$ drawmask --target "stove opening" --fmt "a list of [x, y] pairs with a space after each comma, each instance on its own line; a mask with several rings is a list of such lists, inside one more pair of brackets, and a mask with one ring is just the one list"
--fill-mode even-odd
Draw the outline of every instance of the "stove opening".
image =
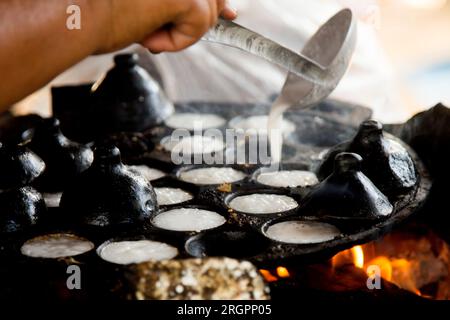
[[[331, 297], [335, 294], [345, 294], [352, 297], [359, 297], [364, 296], [369, 299], [373, 296], [386, 298], [391, 297], [411, 298], [411, 295], [425, 299], [444, 300], [450, 300], [450, 247], [445, 241], [427, 227], [415, 225], [409, 225], [409, 227], [394, 231], [379, 240], [362, 245], [358, 245], [337, 254], [328, 261], [312, 265], [302, 266], [292, 264], [271, 269], [260, 269], [261, 274], [271, 286], [276, 297], [278, 293], [296, 292], [307, 295]], [[378, 286], [376, 277], [379, 277]]]

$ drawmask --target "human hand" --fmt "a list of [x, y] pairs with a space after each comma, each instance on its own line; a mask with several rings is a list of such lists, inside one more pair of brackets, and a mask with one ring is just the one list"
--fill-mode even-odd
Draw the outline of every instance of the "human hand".
[[226, 19], [234, 19], [237, 15], [236, 11], [226, 4], [226, 0], [136, 0], [132, 1], [116, 0], [109, 0], [109, 11], [110, 27], [105, 29], [106, 36], [104, 45], [100, 47], [99, 52], [108, 52], [118, 49], [134, 42], [139, 42], [151, 51], [155, 53], [166, 51], [172, 52], [181, 50], [188, 47], [198, 41], [210, 28], [216, 24], [220, 15]]

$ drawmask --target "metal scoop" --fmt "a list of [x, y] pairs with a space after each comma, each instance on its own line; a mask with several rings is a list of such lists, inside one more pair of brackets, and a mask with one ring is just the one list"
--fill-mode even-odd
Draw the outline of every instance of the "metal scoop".
[[284, 109], [294, 105], [301, 107], [307, 107], [324, 99], [333, 91], [344, 75], [349, 65], [356, 41], [356, 25], [354, 17], [350, 9], [343, 9], [325, 23], [307, 43], [300, 54], [294, 52], [265, 37], [235, 23], [221, 19], [217, 25], [205, 35], [204, 40], [222, 44], [237, 48], [259, 56], [288, 70], [289, 74], [279, 97], [274, 104], [283, 105]]

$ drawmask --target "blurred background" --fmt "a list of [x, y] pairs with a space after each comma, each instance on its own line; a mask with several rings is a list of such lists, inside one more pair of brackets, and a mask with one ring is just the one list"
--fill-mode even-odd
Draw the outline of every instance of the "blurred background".
[[[331, 97], [371, 107], [374, 111], [374, 117], [386, 123], [403, 122], [419, 111], [430, 107], [439, 102], [450, 104], [450, 1], [445, 0], [283, 0], [230, 0], [240, 13], [237, 22], [269, 37], [298, 52], [318, 27], [342, 7], [351, 7], [358, 17], [358, 45], [351, 69]], [[172, 100], [233, 101], [239, 102], [268, 101], [269, 97], [279, 92], [287, 72], [257, 58], [230, 48], [202, 42], [180, 53], [162, 54], [150, 57], [156, 65], [162, 77], [165, 89]], [[15, 114], [34, 112], [47, 116], [51, 113], [49, 88], [54, 85], [75, 84], [95, 81], [112, 66], [112, 55], [89, 57], [57, 78], [45, 88], [25, 99], [14, 107]], [[134, 46], [125, 50], [138, 51], [142, 54], [148, 54], [145, 49]]]
[[408, 107], [411, 112], [429, 107], [439, 102], [450, 105], [450, 40], [450, 1], [446, 0], [380, 0], [380, 22], [379, 35], [380, 41], [392, 65], [402, 100]]

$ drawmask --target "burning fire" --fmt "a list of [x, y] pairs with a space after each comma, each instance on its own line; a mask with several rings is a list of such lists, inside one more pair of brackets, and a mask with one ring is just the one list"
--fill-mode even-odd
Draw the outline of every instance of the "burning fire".
[[280, 278], [289, 278], [290, 276], [290, 274], [287, 268], [280, 266], [276, 268], [276, 275], [272, 274], [269, 270], [261, 269], [260, 268], [260, 273], [263, 275], [264, 279], [268, 282], [274, 282], [278, 280]]
[[278, 267], [277, 269], [277, 273], [278, 277], [282, 278], [286, 278], [290, 277], [289, 271], [284, 267]]
[[[396, 231], [386, 236], [379, 241], [357, 246], [339, 253], [330, 260], [333, 270], [346, 270], [344, 266], [352, 265], [364, 271], [370, 279], [377, 274], [387, 281], [394, 284], [403, 289], [424, 297], [436, 299], [450, 299], [450, 248], [445, 241], [441, 239], [431, 232], [423, 232], [418, 235], [413, 232]], [[271, 270], [261, 269], [260, 272], [267, 282], [274, 282], [284, 279], [299, 278], [299, 269], [289, 270], [285, 267], [281, 266]]]
[[443, 299], [448, 299], [448, 281], [450, 273], [450, 266], [448, 266], [449, 254], [448, 246], [441, 240], [432, 235], [415, 238], [408, 234], [397, 233], [386, 237], [380, 242], [371, 243], [361, 246], [356, 246], [348, 250], [343, 251], [333, 257], [331, 261], [334, 269], [344, 265], [352, 264], [356, 267], [362, 269], [367, 273], [369, 277], [373, 277], [371, 266], [377, 266], [383, 279], [395, 284], [399, 287], [421, 296], [428, 296], [421, 293], [421, 288], [433, 283], [438, 283], [439, 289], [437, 291], [436, 296]]
[[261, 269], [260, 268], [259, 272], [263, 275], [264, 279], [268, 282], [274, 282], [278, 280], [278, 278], [272, 274], [269, 270]]
[[351, 263], [353, 263], [356, 267], [360, 268], [364, 268], [364, 252], [362, 246], [354, 246], [354, 247], [348, 250], [343, 251], [336, 255], [332, 258], [332, 263], [333, 267], [337, 267]]
[[[368, 270], [368, 266], [377, 266], [381, 272], [381, 277], [386, 280], [395, 284], [401, 288], [416, 293], [418, 296], [422, 294], [415, 284], [414, 269], [411, 262], [406, 259], [400, 258], [391, 258], [381, 255], [366, 261], [365, 260], [365, 251], [371, 251], [365, 246], [356, 246], [350, 249], [341, 252], [332, 258], [332, 266], [334, 268], [351, 263], [356, 267], [361, 269]], [[374, 275], [368, 271], [366, 271], [369, 277]]]

